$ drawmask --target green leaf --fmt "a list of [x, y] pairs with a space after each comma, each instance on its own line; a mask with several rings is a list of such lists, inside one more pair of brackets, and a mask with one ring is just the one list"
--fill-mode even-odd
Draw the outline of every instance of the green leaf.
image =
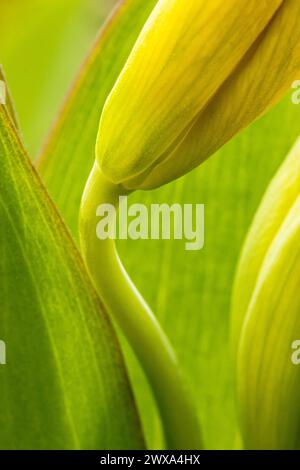
[[0, 365], [0, 449], [40, 449], [53, 448], [84, 449], [143, 448], [143, 440], [138, 418], [116, 337], [111, 325], [91, 284], [79, 255], [55, 208], [27, 157], [4, 106], [0, 106], [0, 250], [0, 337], [6, 346], [6, 365]]
[[[231, 448], [239, 446], [234, 393], [234, 376], [229, 344], [229, 320], [231, 291], [236, 264], [243, 240], [257, 206], [269, 180], [298, 135], [300, 110], [287, 99], [240, 135], [199, 168], [180, 180], [156, 191], [146, 193], [140, 192], [132, 196], [132, 202], [149, 203], [205, 203], [206, 242], [201, 252], [186, 252], [182, 241], [123, 241], [119, 243], [119, 253], [131, 277], [159, 319], [172, 342], [198, 405], [206, 446], [210, 448]], [[112, 86], [148, 13], [155, 2], [150, 0], [131, 0], [122, 5], [117, 14], [104, 30], [81, 72], [50, 137], [41, 161], [40, 168], [48, 187], [73, 233], [77, 236], [78, 210], [82, 192], [94, 158], [94, 150], [99, 118], [104, 101]], [[150, 445], [157, 448], [162, 445], [158, 419], [151, 396], [136, 361], [125, 346], [128, 365]]]

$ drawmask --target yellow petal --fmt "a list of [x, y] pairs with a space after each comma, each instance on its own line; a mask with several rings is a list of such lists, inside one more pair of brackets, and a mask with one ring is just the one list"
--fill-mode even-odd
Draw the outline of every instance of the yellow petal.
[[234, 351], [236, 351], [240, 336], [241, 329], [260, 270], [267, 252], [272, 242], [280, 228], [288, 212], [294, 203], [300, 192], [300, 138], [290, 153], [281, 166], [271, 183], [256, 214], [246, 239], [237, 270], [233, 292], [231, 326], [232, 340]]
[[181, 176], [197, 166], [216, 151], [237, 133], [246, 127], [254, 120], [269, 110], [275, 103], [279, 101], [290, 88], [292, 83], [300, 75], [300, 29], [298, 24], [300, 16], [300, 0], [286, 0], [274, 16], [271, 22], [261, 35], [235, 71], [212, 99], [206, 108], [198, 117], [193, 127], [183, 142], [168, 159], [153, 167], [152, 171], [128, 182], [127, 187], [147, 189], [157, 187]]
[[193, 125], [197, 116], [233, 71], [259, 35], [264, 29], [282, 2], [282, 0], [191, 0], [159, 0], [153, 12], [150, 16], [122, 72], [105, 105], [101, 118], [97, 144], [97, 158], [106, 177], [115, 183], [120, 183], [139, 174], [152, 167], [155, 162], [166, 158], [185, 136]]
[[242, 331], [238, 354], [238, 369], [237, 374], [239, 407], [244, 441], [246, 449], [299, 449], [300, 439], [299, 433], [300, 417], [300, 372], [298, 367], [292, 363], [292, 344], [300, 338], [300, 298], [299, 294], [300, 278], [300, 196], [298, 196], [275, 237], [264, 259], [247, 312]]

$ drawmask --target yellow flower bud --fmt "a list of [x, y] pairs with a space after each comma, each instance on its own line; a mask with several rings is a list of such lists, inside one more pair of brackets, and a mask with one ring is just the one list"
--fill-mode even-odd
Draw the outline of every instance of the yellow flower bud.
[[290, 88], [292, 83], [300, 74], [300, 29], [298, 24], [300, 16], [300, 0], [285, 0], [283, 4], [272, 20], [236, 69], [215, 95], [208, 105], [199, 115], [193, 127], [181, 144], [169, 157], [153, 167], [152, 171], [143, 177], [130, 182], [131, 187], [135, 188], [140, 187], [146, 189], [157, 187], [181, 176], [196, 167], [214, 153], [235, 135], [249, 125], [256, 119], [264, 114], [282, 98]]
[[237, 389], [242, 431], [246, 448], [257, 449], [295, 449], [300, 447], [299, 427], [300, 423], [300, 370], [292, 361], [293, 350], [292, 346], [295, 341], [300, 339], [300, 298], [299, 294], [300, 274], [300, 140], [294, 148], [271, 183], [256, 215], [245, 244], [237, 273], [233, 297], [233, 336], [237, 353]]
[[[122, 72], [105, 104], [101, 118], [97, 143], [97, 159], [104, 175], [115, 184], [121, 183], [127, 188], [148, 187], [157, 186], [188, 171], [197, 164], [194, 160], [195, 156], [187, 155], [180, 150], [180, 156], [176, 151], [189, 136], [190, 131], [195, 127], [207, 107], [237, 69], [241, 68], [244, 60], [252, 59], [251, 47], [258, 47], [272, 19], [284, 4], [283, 0], [210, 0], [191, 0], [187, 2], [180, 0], [159, 0], [143, 29]], [[174, 166], [173, 155], [174, 155], [176, 171], [169, 177], [169, 169], [160, 171], [151, 178], [151, 172], [172, 158], [171, 171]], [[198, 163], [208, 156], [207, 149], [203, 153], [201, 148], [196, 158]], [[235, 92], [240, 93], [241, 98], [245, 97], [245, 83], [240, 92], [234, 84]], [[278, 79], [274, 85], [276, 90], [282, 87], [282, 80]], [[217, 124], [213, 122], [208, 132], [216, 130]], [[238, 112], [244, 104], [234, 96], [238, 103]], [[264, 60], [263, 52], [259, 52], [259, 63]], [[220, 141], [224, 140], [224, 131], [221, 126]], [[247, 82], [249, 88], [255, 86], [255, 82]], [[149, 176], [150, 180], [143, 187], [143, 181]], [[259, 83], [261, 83], [260, 70], [257, 70]], [[265, 61], [271, 60], [269, 52]], [[227, 103], [227, 110], [231, 108], [231, 103]], [[231, 118], [234, 122], [236, 117], [231, 113]], [[274, 100], [274, 91], [269, 94]], [[265, 102], [265, 91], [261, 93]], [[258, 115], [262, 111], [258, 105]], [[225, 130], [232, 135], [232, 130]], [[265, 70], [264, 62], [261, 69]], [[288, 54], [286, 61], [290, 59]]]

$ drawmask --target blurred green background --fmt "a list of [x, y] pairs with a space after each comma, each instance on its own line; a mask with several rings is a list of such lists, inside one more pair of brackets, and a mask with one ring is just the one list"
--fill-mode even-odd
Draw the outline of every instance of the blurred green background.
[[116, 0], [0, 0], [0, 63], [3, 67], [13, 96], [26, 146], [32, 156], [36, 155], [40, 147], [81, 62], [88, 50], [105, 18], [115, 6]]

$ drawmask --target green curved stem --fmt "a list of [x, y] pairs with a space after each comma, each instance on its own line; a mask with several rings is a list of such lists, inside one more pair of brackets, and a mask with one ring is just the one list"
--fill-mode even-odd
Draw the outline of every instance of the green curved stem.
[[111, 204], [117, 209], [119, 202], [119, 196], [126, 193], [120, 187], [114, 185], [105, 179], [96, 163], [93, 168], [84, 192], [80, 214], [80, 231], [83, 253], [90, 272], [99, 293], [107, 309], [120, 326], [139, 360], [152, 388], [162, 420], [167, 446], [171, 449], [202, 449], [200, 432], [196, 410], [192, 403], [188, 394], [174, 353], [165, 334], [150, 309], [134, 286], [121, 263], [116, 251], [114, 239], [99, 240], [96, 235], [96, 209], [102, 203]]

